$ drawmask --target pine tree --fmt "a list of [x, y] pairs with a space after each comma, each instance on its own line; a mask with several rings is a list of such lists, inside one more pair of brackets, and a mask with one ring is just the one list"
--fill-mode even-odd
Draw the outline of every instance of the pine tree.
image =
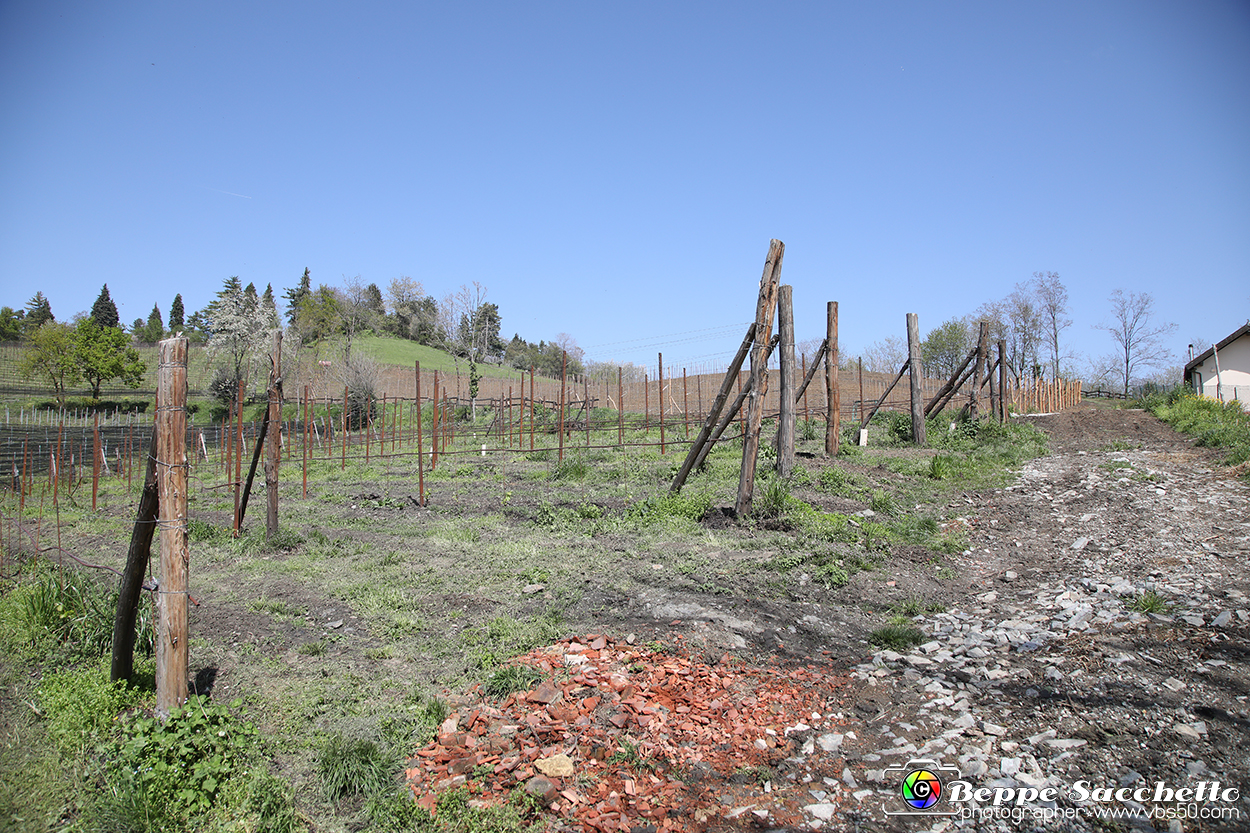
[[280, 324], [277, 313], [275, 300], [271, 284], [267, 284], [266, 288], [260, 299], [260, 309], [267, 326], [271, 329], [278, 328]]
[[26, 303], [26, 313], [23, 324], [28, 336], [45, 323], [51, 321], [55, 321], [48, 299], [39, 291]]
[[160, 341], [164, 336], [164, 326], [161, 314], [158, 305], [154, 304], [153, 310], [149, 315], [145, 326], [143, 332], [141, 340], [148, 343], [154, 343]]
[[171, 304], [168, 325], [170, 331], [176, 333], [184, 328], [184, 305], [180, 294], [177, 293]]
[[300, 307], [304, 300], [311, 295], [310, 270], [306, 267], [297, 287], [287, 289], [283, 296], [287, 303], [285, 315], [290, 325], [296, 325]]
[[111, 298], [106, 284], [104, 284], [101, 292], [93, 305], [90, 316], [93, 321], [101, 328], [114, 327], [119, 327], [119, 313], [116, 305]]

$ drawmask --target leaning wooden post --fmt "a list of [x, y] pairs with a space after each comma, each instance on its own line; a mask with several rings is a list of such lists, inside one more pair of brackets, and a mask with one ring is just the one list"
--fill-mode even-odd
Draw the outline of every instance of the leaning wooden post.
[[700, 452], [708, 441], [717, 423], [718, 419], [754, 339], [757, 325], [751, 324], [737, 352], [732, 360], [716, 397], [698, 435], [690, 447], [686, 458], [669, 490], [675, 493], [680, 491], [688, 476], [700, 457]]
[[918, 317], [915, 313], [907, 313], [906, 318], [909, 353], [909, 371], [911, 402], [912, 438], [917, 445], [924, 445], [926, 441], [926, 429], [924, 413], [924, 403], [921, 385], [923, 368], [921, 359]]
[[839, 355], [838, 350], [838, 302], [830, 300], [827, 304], [827, 329], [825, 359], [826, 371], [827, 419], [825, 449], [828, 456], [836, 456], [839, 450], [840, 434], [840, 390], [838, 374]]
[[133, 651], [135, 639], [135, 628], [144, 575], [148, 571], [151, 543], [158, 521], [158, 489], [156, 469], [156, 460], [159, 431], [159, 426], [154, 428], [147, 456], [146, 471], [123, 574], [119, 586], [119, 592], [114, 621], [110, 681], [130, 680], [133, 674]]
[[791, 475], [794, 465], [795, 421], [795, 354], [792, 297], [792, 286], [780, 285], [778, 293], [778, 324], [780, 339], [780, 393], [776, 471], [780, 477], [787, 478]]
[[986, 363], [988, 341], [988, 325], [987, 321], [980, 321], [978, 329], [978, 336], [974, 369], [968, 404], [970, 418], [974, 420], [978, 417], [981, 384]]
[[767, 370], [763, 356], [770, 341], [778, 288], [784, 254], [784, 243], [773, 238], [762, 274], [757, 305], [755, 338], [751, 356], [751, 376], [752, 384], [747, 407], [747, 424], [743, 442], [743, 453], [739, 487], [734, 511], [738, 517], [744, 517], [751, 511], [763, 408], [767, 391]]
[[187, 339], [179, 337], [161, 341], [159, 347], [157, 431], [158, 440], [157, 465], [160, 541], [160, 567], [156, 664], [157, 715], [163, 719], [186, 701], [188, 674], [188, 570], [186, 421], [187, 377]]
[[267, 501], [266, 532], [266, 541], [278, 532], [278, 495], [279, 469], [281, 458], [281, 422], [282, 400], [281, 355], [282, 330], [274, 329], [268, 396], [269, 422], [274, 433], [269, 442], [269, 453], [265, 468], [266, 495]]

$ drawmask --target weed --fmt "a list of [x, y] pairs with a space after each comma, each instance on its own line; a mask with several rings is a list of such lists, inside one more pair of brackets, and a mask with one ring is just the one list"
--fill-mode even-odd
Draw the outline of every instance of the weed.
[[870, 503], [872, 510], [878, 514], [887, 515], [893, 515], [897, 513], [897, 507], [893, 497], [882, 490], [878, 489], [873, 492]]
[[104, 665], [94, 665], [85, 668], [64, 670], [47, 674], [38, 686], [37, 700], [45, 719], [49, 739], [66, 754], [79, 754], [99, 743], [113, 730], [117, 716], [126, 709], [139, 705], [145, 698], [145, 694], [122, 681], [111, 683]]
[[551, 480], [584, 480], [590, 469], [588, 461], [584, 457], [577, 455], [570, 455], [557, 462], [551, 472]]
[[882, 548], [888, 540], [889, 529], [884, 525], [879, 523], [869, 521], [863, 523], [861, 527], [861, 533], [863, 537], [864, 549], [870, 552]]
[[306, 613], [305, 609], [294, 606], [282, 599], [268, 599], [263, 596], [248, 603], [248, 608], [254, 612], [265, 613], [280, 617], [301, 617]]
[[789, 483], [780, 478], [772, 478], [767, 481], [761, 494], [754, 504], [755, 513], [760, 517], [769, 518], [779, 518], [785, 514], [791, 500], [790, 487]]
[[607, 764], [623, 764], [638, 772], [650, 772], [655, 770], [657, 765], [656, 761], [647, 756], [643, 756], [631, 741], [623, 739], [617, 751], [607, 760]]
[[324, 639], [320, 641], [302, 644], [298, 647], [297, 652], [302, 655], [309, 656], [320, 656], [325, 654], [328, 648], [328, 644]]
[[537, 669], [524, 665], [512, 665], [497, 669], [491, 673], [483, 684], [483, 689], [487, 694], [497, 697], [503, 697], [515, 691], [527, 691], [541, 681], [542, 675]]
[[940, 480], [947, 479], [951, 474], [954, 467], [954, 463], [953, 458], [943, 455], [936, 455], [930, 461], [928, 475], [931, 479]]
[[[194, 696], [183, 707], [174, 709], [164, 723], [148, 715], [134, 715], [123, 724], [122, 738], [110, 766], [113, 779], [120, 787], [115, 796], [114, 809], [122, 811], [167, 808], [172, 816], [184, 818], [211, 809], [225, 783], [246, 770], [247, 757], [256, 742], [257, 733], [252, 724], [239, 721], [227, 706], [207, 702], [205, 698]], [[236, 700], [230, 707], [238, 709], [242, 702]]]
[[1143, 613], [1152, 613], [1161, 614], [1166, 613], [1170, 606], [1166, 598], [1152, 589], [1146, 591], [1135, 599], [1130, 606], [1132, 610]]
[[466, 631], [462, 638], [472, 664], [482, 670], [490, 669], [509, 658], [543, 644], [550, 642], [563, 635], [563, 616], [559, 611], [553, 610], [539, 616], [520, 619], [514, 617], [500, 616], [490, 620], [484, 628]]
[[316, 768], [321, 781], [322, 790], [329, 800], [336, 801], [346, 797], [379, 794], [392, 784], [401, 762], [400, 757], [371, 738], [349, 738], [335, 732], [324, 740], [318, 753]]
[[698, 523], [706, 516], [711, 507], [711, 496], [705, 493], [676, 493], [666, 492], [636, 503], [629, 508], [628, 516], [643, 523], [653, 523], [669, 519], [681, 519], [692, 522]]
[[893, 623], [873, 631], [869, 637], [870, 644], [899, 652], [906, 651], [911, 647], [924, 641], [924, 634], [917, 628], [909, 624]]
[[842, 587], [849, 583], [849, 575], [846, 569], [838, 564], [827, 563], [817, 567], [814, 573], [814, 579], [822, 584], [826, 590], [830, 590]]
[[187, 523], [189, 539], [193, 542], [213, 544], [222, 543], [230, 540], [232, 531], [219, 527], [198, 519], [189, 519]]

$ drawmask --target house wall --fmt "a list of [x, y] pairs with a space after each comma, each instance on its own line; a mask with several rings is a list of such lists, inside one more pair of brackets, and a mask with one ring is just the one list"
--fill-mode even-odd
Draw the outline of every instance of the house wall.
[[[1250, 411], [1250, 336], [1243, 336], [1219, 351], [1220, 380], [1223, 400], [1228, 401], [1238, 400], [1246, 410]], [[1201, 364], [1194, 367], [1193, 372], [1201, 373], [1201, 394], [1215, 399], [1217, 392], [1216, 365], [1214, 357], [1210, 357]]]

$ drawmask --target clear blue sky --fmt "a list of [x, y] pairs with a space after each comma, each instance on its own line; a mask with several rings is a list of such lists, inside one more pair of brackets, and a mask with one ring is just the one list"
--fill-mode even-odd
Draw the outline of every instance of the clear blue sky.
[[534, 342], [567, 331], [596, 359], [652, 364], [659, 349], [670, 368], [734, 350], [754, 304], [769, 237], [787, 243], [783, 281], [794, 285], [798, 338], [823, 336], [825, 301], [839, 300], [844, 353], [903, 331], [904, 313], [918, 312], [923, 331], [1002, 295], [1036, 271], [1057, 271], [1070, 291], [1074, 324], [1066, 335], [1074, 351], [1109, 353], [1111, 340], [1090, 326], [1107, 317], [1112, 289], [1150, 292], [1161, 317], [1177, 323], [1176, 351], [1195, 338], [1220, 339], [1250, 317], [1250, 4], [1243, 2], [499, 3], [160, 3], [8, 2], [0, 7], [0, 303], [18, 307], [42, 289], [60, 320], [89, 307], [106, 281], [126, 323], [182, 293], [188, 312], [204, 306], [228, 275], [282, 292], [311, 267], [314, 284], [411, 276], [437, 297], [478, 280], [500, 308], [505, 339], [515, 332]]

